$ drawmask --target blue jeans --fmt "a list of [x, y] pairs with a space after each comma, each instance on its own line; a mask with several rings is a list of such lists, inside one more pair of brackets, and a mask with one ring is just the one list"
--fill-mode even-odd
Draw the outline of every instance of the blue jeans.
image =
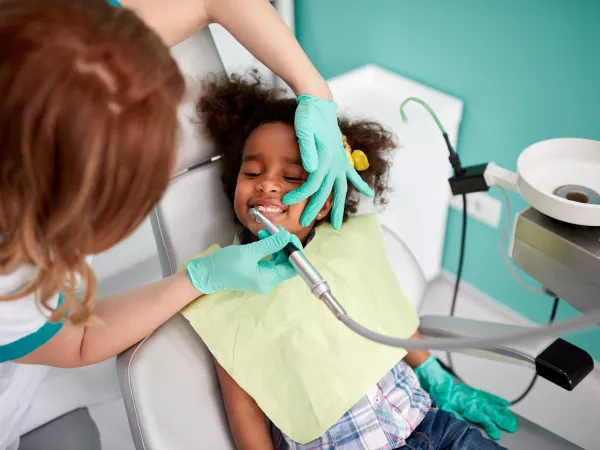
[[434, 402], [423, 420], [406, 440], [403, 450], [507, 450], [495, 442], [484, 437], [478, 429], [471, 428], [468, 422], [459, 419], [451, 413], [438, 409]]

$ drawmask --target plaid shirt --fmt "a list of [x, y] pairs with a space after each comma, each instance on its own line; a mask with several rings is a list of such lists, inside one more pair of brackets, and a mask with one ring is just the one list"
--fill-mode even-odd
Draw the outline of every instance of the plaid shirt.
[[276, 450], [328, 450], [332, 449], [347, 450], [389, 450], [401, 447], [405, 444], [405, 440], [422, 420], [431, 405], [430, 397], [420, 386], [415, 374], [405, 362], [400, 361], [394, 368], [331, 427], [319, 438], [307, 444], [300, 444], [293, 441], [272, 425], [272, 438]]
[[[391, 450], [404, 446], [405, 440], [422, 420], [429, 409], [431, 402], [429, 395], [422, 389], [414, 372], [405, 362], [400, 361], [362, 398], [319, 438], [306, 444], [300, 444], [293, 441], [272, 424], [272, 439], [276, 450]], [[243, 229], [235, 238], [237, 244], [250, 242], [248, 229]], [[315, 236], [314, 228], [308, 236], [308, 243]]]

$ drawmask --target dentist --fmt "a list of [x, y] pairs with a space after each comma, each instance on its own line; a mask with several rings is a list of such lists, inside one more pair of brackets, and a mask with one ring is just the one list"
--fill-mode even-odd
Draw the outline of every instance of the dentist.
[[[365, 194], [373, 194], [346, 162], [330, 90], [267, 0], [123, 0], [123, 8], [111, 6], [103, 0], [0, 0], [0, 242], [0, 450], [18, 448], [19, 428], [48, 366], [73, 367], [92, 364], [117, 355], [150, 333], [198, 296], [225, 289], [267, 292], [296, 273], [289, 264], [261, 260], [283, 248], [291, 238], [286, 230], [251, 245], [225, 248], [208, 257], [191, 261], [187, 271], [137, 289], [95, 302], [96, 280], [85, 256], [113, 247], [138, 227], [164, 192], [176, 159], [178, 125], [176, 111], [184, 92], [184, 81], [167, 49], [214, 21], [222, 25], [259, 59], [284, 79], [298, 96], [296, 127], [305, 168], [311, 173], [306, 184], [284, 198], [289, 204], [313, 196], [302, 221], [311, 222], [328, 196], [334, 190], [333, 226], [340, 227], [348, 179]], [[81, 280], [84, 292], [77, 296], [74, 289]]]

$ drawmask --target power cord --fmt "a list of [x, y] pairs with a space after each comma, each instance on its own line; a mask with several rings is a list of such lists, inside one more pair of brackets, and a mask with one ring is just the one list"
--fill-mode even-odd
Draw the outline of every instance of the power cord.
[[[400, 112], [402, 120], [406, 123], [407, 117], [404, 108], [409, 102], [416, 102], [426, 109], [435, 122], [443, 136], [449, 153], [449, 160], [454, 172], [454, 178], [465, 177], [466, 171], [462, 166], [458, 155], [451, 144], [448, 134], [445, 130], [438, 116], [428, 104], [419, 98], [413, 97], [409, 97], [403, 101], [400, 107]], [[456, 307], [457, 300], [464, 264], [466, 241], [467, 219], [468, 215], [466, 194], [462, 194], [463, 211], [462, 228], [460, 250], [459, 260], [451, 305], [450, 316], [454, 316]], [[450, 352], [446, 352], [449, 363], [448, 371], [454, 375], [452, 357]]]
[[[462, 194], [463, 211], [462, 218], [462, 227], [460, 249], [459, 258], [456, 277], [450, 311], [450, 317], [454, 317], [456, 309], [458, 295], [464, 264], [466, 244], [466, 237], [468, 217], [466, 194]], [[447, 352], [448, 365], [449, 372], [456, 376], [451, 352]]]
[[[449, 180], [454, 195], [462, 195], [463, 210], [462, 215], [462, 226], [459, 258], [450, 311], [451, 318], [455, 315], [458, 296], [464, 265], [468, 216], [466, 193], [490, 189], [484, 178], [484, 174], [487, 164], [463, 168], [458, 155], [451, 145], [448, 135], [437, 115], [429, 105], [419, 98], [409, 97], [403, 101], [400, 107], [401, 118], [407, 123], [407, 117], [404, 111], [405, 105], [411, 101], [419, 104], [427, 110], [436, 123], [445, 140], [449, 153], [449, 160], [455, 175]], [[526, 289], [536, 294], [547, 295], [544, 291], [534, 288], [521, 279], [510, 263], [506, 250], [506, 239], [510, 223], [511, 211], [509, 198], [505, 190], [499, 186], [504, 197], [507, 208], [506, 219], [501, 238], [501, 254], [506, 265], [513, 278]], [[515, 405], [523, 400], [533, 388], [538, 378], [537, 372], [523, 393], [510, 404]], [[455, 371], [451, 353], [447, 352], [448, 365], [440, 361], [441, 366], [459, 380], [463, 382]], [[552, 324], [555, 318], [560, 298], [555, 297], [553, 306], [548, 324]]]
[[[460, 250], [459, 259], [450, 312], [451, 318], [455, 315], [458, 293], [463, 271], [466, 242], [467, 218], [468, 220], [466, 194], [462, 194], [463, 204], [462, 226]], [[507, 209], [506, 219], [501, 238], [501, 252], [503, 259], [511, 274], [521, 285], [530, 291], [537, 294], [546, 295], [546, 293], [530, 286], [520, 278], [510, 263], [506, 251], [506, 239], [510, 221], [511, 211], [509, 198], [504, 189], [500, 187], [502, 193], [505, 198]], [[529, 394], [535, 385], [539, 376], [536, 372], [531, 381], [525, 390], [515, 400], [511, 401], [511, 406], [518, 404]], [[448, 365], [439, 361], [443, 368], [460, 381], [465, 382], [457, 375], [451, 353], [447, 352]], [[553, 305], [549, 319], [548, 324], [552, 324], [555, 320], [560, 298], [554, 297]]]
[[[462, 275], [465, 251], [467, 212], [467, 206], [466, 197], [463, 193], [463, 223], [461, 237], [461, 242], [459, 260], [457, 271], [457, 275], [451, 305], [450, 316], [454, 316], [456, 308], [459, 286]], [[511, 407], [519, 403], [526, 398], [536, 384], [539, 375], [535, 373], [531, 381], [525, 390], [515, 400], [511, 401]], [[451, 353], [447, 352], [448, 365], [439, 359], [438, 361], [443, 368], [461, 382], [466, 384], [456, 372], [453, 362]], [[560, 301], [559, 297], [554, 297], [553, 305], [548, 322], [549, 325], [553, 323], [556, 317], [558, 306]]]
[[501, 247], [501, 254], [504, 262], [511, 275], [522, 287], [531, 292], [540, 295], [546, 296], [547, 294], [545, 291], [532, 287], [521, 278], [515, 270], [509, 259], [506, 249], [506, 240], [508, 235], [511, 213], [511, 207], [510, 200], [506, 191], [502, 186], [498, 186], [505, 200], [507, 210], [505, 223], [503, 229], [500, 243]]
[[456, 308], [456, 304], [458, 295], [459, 288], [462, 277], [464, 263], [466, 242], [467, 224], [468, 211], [467, 210], [467, 199], [465, 193], [462, 196], [463, 209], [462, 220], [462, 227], [460, 248], [459, 259], [455, 284], [454, 286], [453, 295], [450, 313], [450, 316], [454, 316]]

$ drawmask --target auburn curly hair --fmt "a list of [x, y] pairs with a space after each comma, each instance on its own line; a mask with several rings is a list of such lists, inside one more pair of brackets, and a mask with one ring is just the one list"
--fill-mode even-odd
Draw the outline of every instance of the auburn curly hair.
[[[238, 174], [241, 166], [244, 145], [251, 132], [263, 124], [279, 122], [294, 126], [294, 118], [297, 104], [294, 98], [285, 97], [285, 90], [268, 87], [254, 69], [246, 75], [234, 74], [229, 78], [213, 76], [204, 81], [203, 95], [196, 104], [202, 130], [207, 133], [223, 156], [222, 184], [229, 199], [233, 204]], [[361, 150], [367, 155], [369, 162], [369, 169], [358, 172], [362, 178], [375, 192], [374, 203], [383, 206], [386, 202], [384, 195], [388, 189], [389, 155], [397, 147], [396, 136], [390, 131], [377, 122], [364, 120], [354, 121], [339, 117], [338, 122], [342, 133], [352, 148]], [[344, 220], [357, 211], [361, 193], [349, 182], [345, 205]]]
[[[176, 160], [178, 128], [177, 108], [185, 92], [184, 80], [175, 62], [159, 36], [131, 11], [110, 6], [106, 0], [0, 0], [0, 252], [0, 275], [11, 274], [24, 264], [36, 267], [31, 282], [10, 293], [0, 293], [0, 301], [9, 301], [35, 295], [39, 306], [51, 314], [51, 321], [63, 320], [69, 311], [67, 321], [76, 324], [85, 323], [90, 315], [96, 296], [96, 279], [84, 255], [100, 253], [124, 239], [137, 228], [162, 196]], [[58, 309], [54, 308], [57, 292], [64, 293], [64, 301]], [[79, 274], [84, 288], [79, 299], [75, 290]]]

